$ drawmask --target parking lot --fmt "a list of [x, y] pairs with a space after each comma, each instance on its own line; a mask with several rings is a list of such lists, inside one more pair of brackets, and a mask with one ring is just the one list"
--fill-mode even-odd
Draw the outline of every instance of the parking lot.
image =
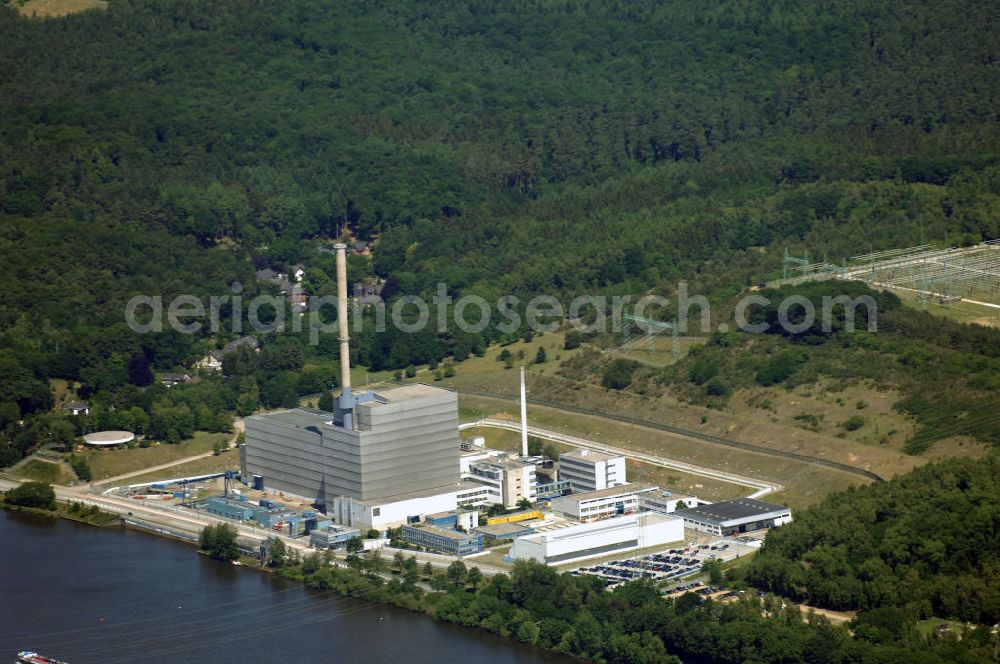
[[[573, 575], [590, 575], [603, 579], [608, 587], [612, 588], [628, 581], [645, 578], [667, 583], [684, 579], [700, 573], [703, 564], [707, 561], [716, 559], [724, 562], [745, 554], [754, 549], [747, 542], [731, 538], [722, 538], [699, 544], [693, 544], [682, 548], [668, 549], [661, 553], [650, 554], [606, 562], [590, 566], [582, 566], [569, 572]], [[669, 588], [668, 593], [681, 591], [681, 586]], [[701, 585], [696, 586], [684, 586], [684, 590], [690, 590]]]

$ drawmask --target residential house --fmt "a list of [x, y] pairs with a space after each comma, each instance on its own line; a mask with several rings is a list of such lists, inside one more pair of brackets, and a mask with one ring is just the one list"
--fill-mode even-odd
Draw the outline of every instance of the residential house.
[[237, 351], [240, 347], [245, 347], [251, 350], [259, 351], [259, 342], [254, 337], [248, 336], [242, 336], [228, 343], [220, 349], [212, 351], [195, 363], [195, 368], [211, 371], [216, 371], [221, 370], [224, 357], [227, 355]]
[[159, 381], [168, 387], [179, 384], [190, 382], [192, 379], [190, 375], [178, 373], [161, 373], [156, 376]]
[[90, 411], [88, 402], [73, 400], [65, 402], [61, 407], [61, 410], [74, 416], [83, 415], [87, 415]]

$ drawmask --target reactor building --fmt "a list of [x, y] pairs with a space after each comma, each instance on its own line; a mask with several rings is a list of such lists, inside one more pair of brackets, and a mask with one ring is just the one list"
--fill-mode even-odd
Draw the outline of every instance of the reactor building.
[[245, 421], [245, 445], [241, 447], [241, 469], [243, 480], [257, 488], [287, 493], [310, 499], [331, 518], [350, 526], [381, 529], [413, 521], [420, 515], [455, 509], [469, 487], [460, 485], [460, 475], [457, 395], [452, 391], [421, 384], [411, 384], [379, 391], [351, 393], [347, 320], [345, 245], [339, 244], [337, 248], [338, 303], [342, 388], [333, 412], [301, 408], [248, 417]]

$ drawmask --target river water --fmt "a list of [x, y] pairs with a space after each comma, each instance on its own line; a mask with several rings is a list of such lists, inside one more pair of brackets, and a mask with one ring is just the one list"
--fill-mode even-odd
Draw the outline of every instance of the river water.
[[452, 662], [496, 662], [552, 664], [567, 661], [554, 654], [522, 645], [486, 632], [435, 622], [423, 615], [307, 589], [301, 584], [197, 556], [192, 546], [140, 532], [117, 528], [97, 528], [67, 521], [0, 511], [0, 664], [12, 661], [19, 650], [28, 649], [75, 664], [210, 662], [214, 663], [303, 662], [391, 662], [448, 664]]

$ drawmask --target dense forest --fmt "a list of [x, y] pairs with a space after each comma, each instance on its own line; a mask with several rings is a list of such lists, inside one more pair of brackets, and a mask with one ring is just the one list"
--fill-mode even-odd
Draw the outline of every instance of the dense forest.
[[[179, 371], [238, 336], [233, 324], [245, 316], [224, 304], [219, 330], [135, 335], [123, 323], [123, 307], [132, 295], [230, 295], [236, 282], [246, 297], [275, 290], [254, 278], [254, 269], [306, 263], [310, 291], [329, 293], [332, 258], [317, 246], [337, 236], [373, 242], [371, 259], [352, 255], [351, 278], [384, 278], [386, 298], [432, 293], [440, 281], [455, 295], [550, 294], [672, 292], [680, 279], [709, 296], [727, 298], [777, 271], [784, 246], [837, 259], [864, 251], [930, 242], [967, 243], [1000, 236], [1000, 81], [994, 12], [988, 3], [772, 2], [515, 2], [299, 2], [276, 5], [255, 0], [112, 0], [107, 8], [54, 19], [28, 19], [0, 2], [0, 269], [0, 427], [7, 433], [0, 454], [12, 459], [60, 425], [45, 422], [25, 434], [24, 416], [44, 415], [52, 404], [49, 380], [77, 381], [98, 414], [143, 409], [160, 435], [181, 438], [197, 418], [221, 425], [225, 413], [281, 404], [337, 383], [334, 343], [309, 344], [305, 333], [261, 334], [262, 347], [283, 346], [274, 356], [240, 359], [235, 380], [213, 379], [209, 415], [194, 413], [189, 387], [147, 396], [148, 372]], [[397, 368], [478, 353], [503, 336], [495, 327], [470, 335], [446, 326], [446, 332], [359, 334], [355, 360], [373, 368]]]
[[831, 495], [820, 505], [796, 514], [795, 522], [768, 534], [764, 548], [748, 567], [747, 580], [755, 585], [814, 605], [832, 608], [872, 610], [895, 607], [908, 622], [930, 616], [949, 617], [982, 624], [993, 624], [1000, 620], [1000, 570], [998, 566], [1000, 509], [997, 503], [999, 462], [995, 460], [952, 460], [926, 466], [891, 481]]

